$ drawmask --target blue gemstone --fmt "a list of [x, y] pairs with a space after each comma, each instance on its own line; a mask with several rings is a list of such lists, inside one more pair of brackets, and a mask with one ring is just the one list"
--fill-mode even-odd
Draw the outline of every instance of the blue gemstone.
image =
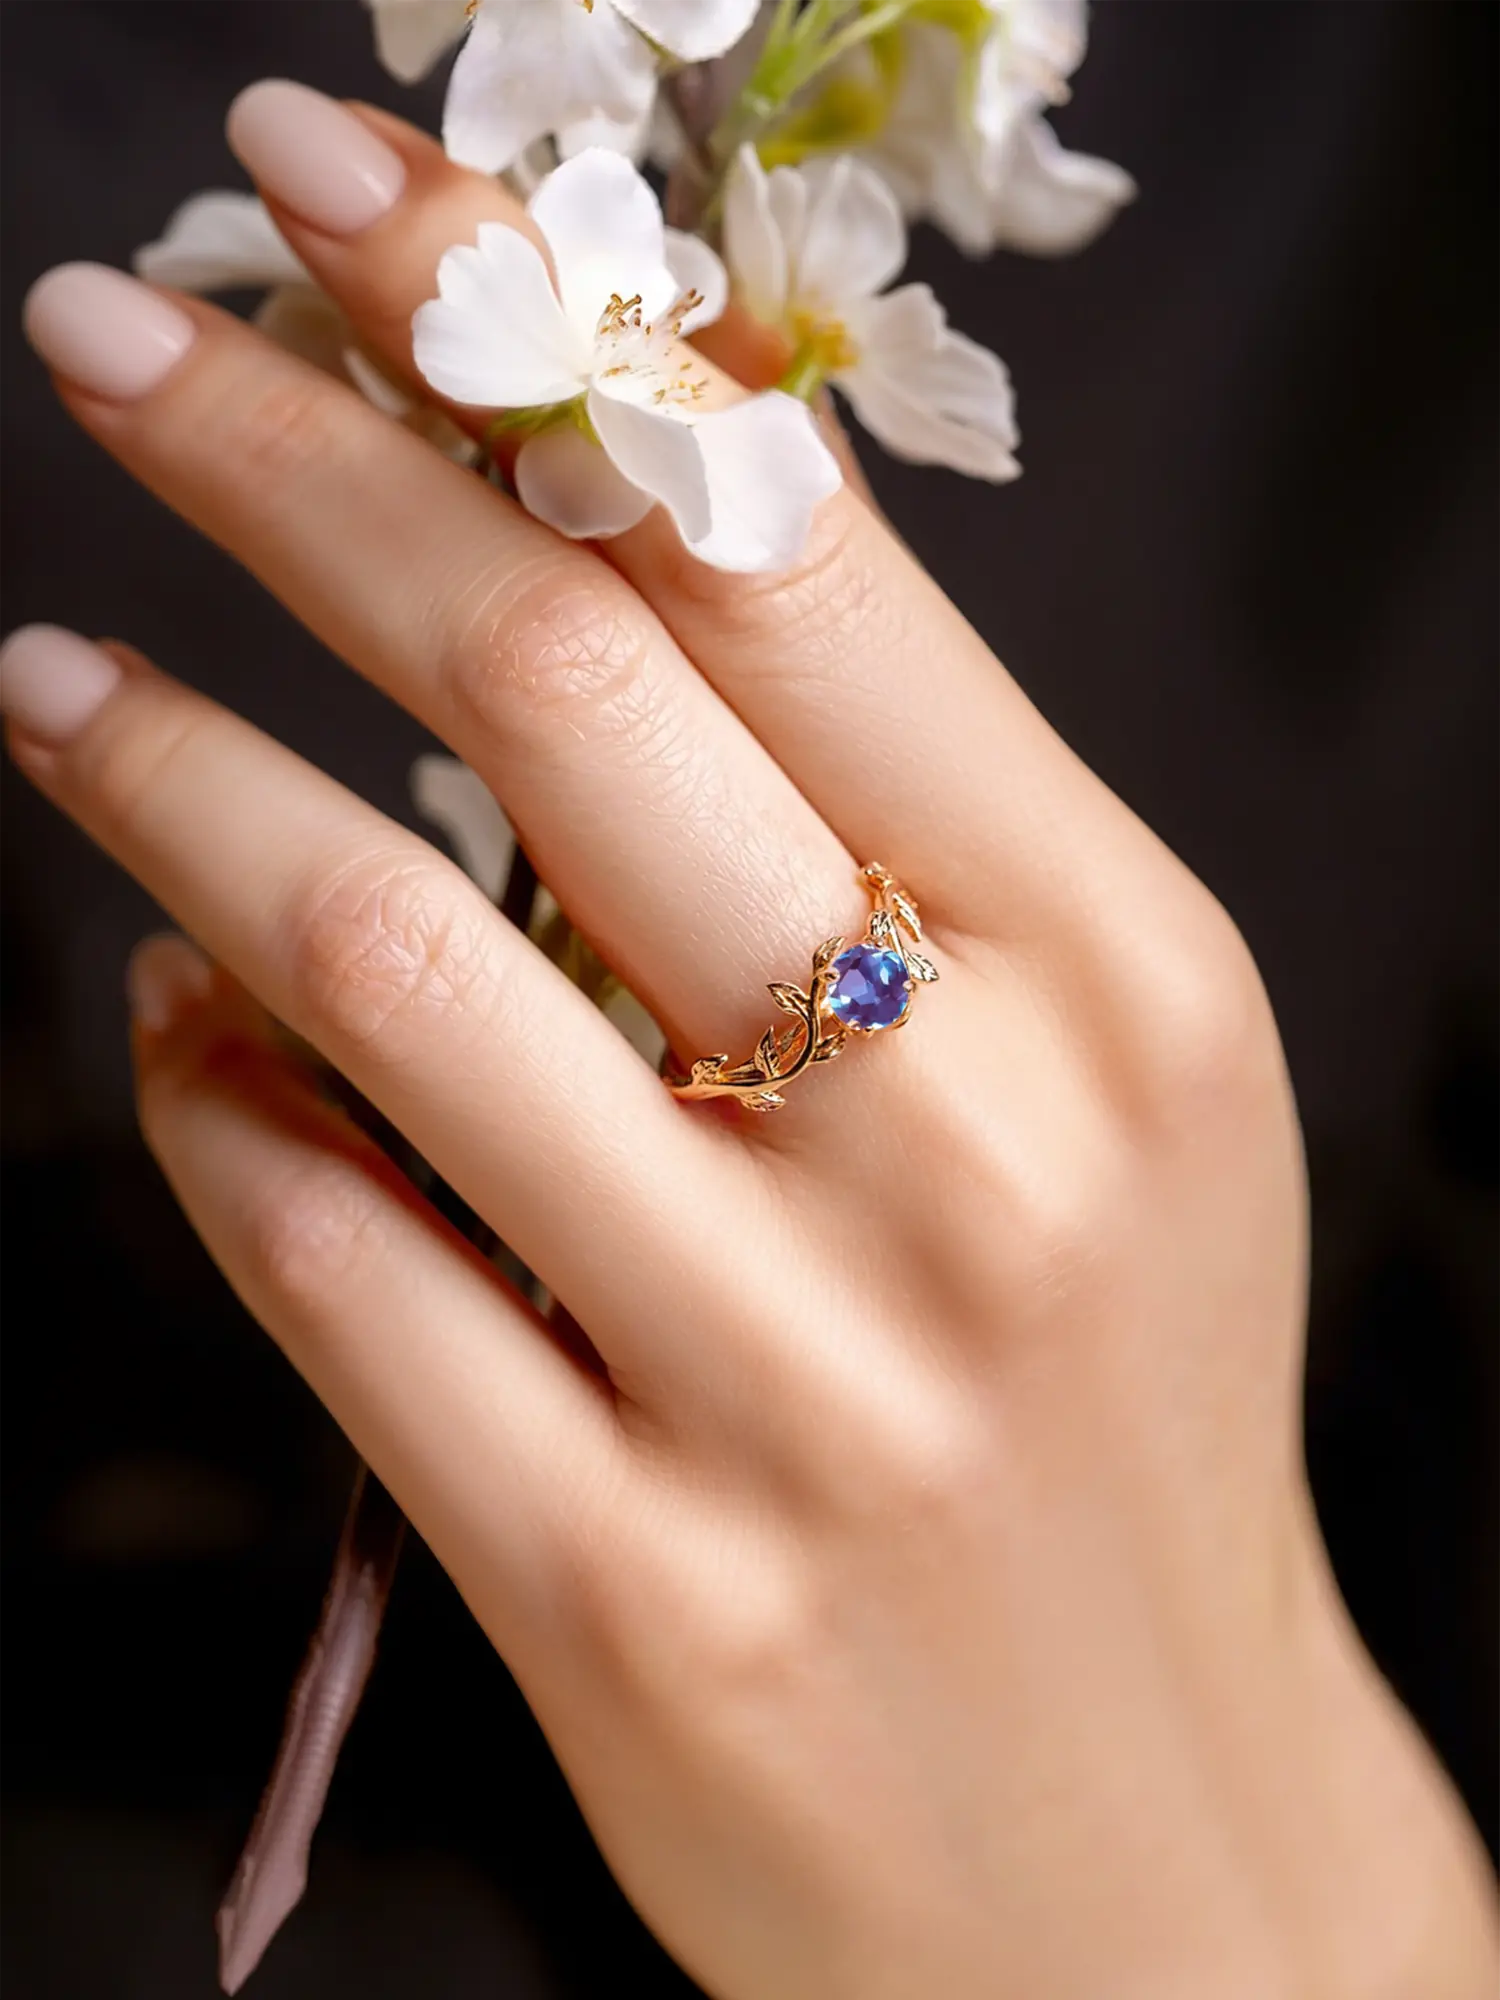
[[828, 990], [828, 1006], [837, 1019], [848, 1028], [867, 1030], [889, 1027], [899, 1021], [906, 1011], [910, 995], [910, 977], [898, 952], [861, 943], [840, 954], [833, 962], [834, 978]]

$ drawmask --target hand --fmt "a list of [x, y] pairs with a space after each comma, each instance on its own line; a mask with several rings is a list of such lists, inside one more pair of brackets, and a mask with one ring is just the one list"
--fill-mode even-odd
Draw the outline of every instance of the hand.
[[[855, 493], [825, 504], [803, 567], [770, 582], [699, 569], [654, 519], [599, 553], [564, 543], [357, 397], [214, 310], [72, 266], [33, 293], [28, 323], [74, 416], [140, 480], [239, 557], [334, 649], [446, 740], [502, 797], [545, 881], [686, 1055], [751, 1048], [772, 1015], [764, 982], [805, 979], [815, 945], [865, 926], [859, 863], [885, 861], [918, 895], [941, 982], [918, 992], [910, 1025], [805, 1075], [769, 1118], [681, 1103], [451, 864], [300, 760], [131, 654], [37, 627], [12, 641], [1, 678], [16, 762], [161, 901], [219, 968], [177, 944], [147, 946], [134, 968], [145, 1134], [213, 1255], [435, 1548], [523, 1686], [625, 1890], [690, 1971], [726, 2000], [971, 1996], [1479, 1994], [1494, 1963], [1483, 1869], [1458, 1807], [1349, 1629], [1318, 1541], [1298, 1449], [1306, 1210], [1296, 1122], [1272, 1020], [1247, 952], [1215, 901], [1058, 741], [953, 608]], [[442, 253], [507, 201], [397, 122], [274, 86], [242, 102], [231, 129], [295, 250], [391, 366], [409, 369], [408, 330]], [[269, 1033], [269, 1009], [363, 1090], [562, 1300], [587, 1337], [567, 1348], [322, 1099]]]

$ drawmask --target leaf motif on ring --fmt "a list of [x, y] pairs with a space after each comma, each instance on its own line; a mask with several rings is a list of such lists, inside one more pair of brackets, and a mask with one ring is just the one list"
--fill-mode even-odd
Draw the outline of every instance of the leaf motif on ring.
[[[834, 962], [844, 950], [843, 934], [827, 938], [814, 953], [812, 978], [807, 992], [788, 981], [768, 982], [767, 990], [779, 1012], [792, 1017], [793, 1025], [767, 1028], [749, 1059], [733, 1066], [728, 1055], [717, 1054], [694, 1061], [689, 1077], [669, 1072], [665, 1080], [677, 1095], [691, 1097], [735, 1096], [750, 1111], [765, 1112], [782, 1108], [784, 1087], [811, 1065], [829, 1062], [842, 1053], [851, 1038], [833, 999], [838, 974]], [[905, 938], [919, 939], [922, 934], [915, 904], [885, 868], [870, 863], [860, 875], [875, 904], [864, 940], [865, 946], [899, 955], [911, 980], [928, 982], [940, 976], [927, 958], [906, 949]]]
[[806, 1021], [811, 1004], [809, 996], [793, 983], [779, 982], [769, 982], [767, 989], [777, 1007]]

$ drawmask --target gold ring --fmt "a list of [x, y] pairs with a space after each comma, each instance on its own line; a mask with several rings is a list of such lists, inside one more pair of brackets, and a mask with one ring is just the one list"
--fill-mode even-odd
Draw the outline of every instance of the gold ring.
[[812, 1065], [838, 1057], [853, 1035], [868, 1035], [900, 1027], [908, 1020], [915, 984], [936, 981], [939, 975], [929, 960], [911, 948], [923, 940], [916, 902], [884, 867], [870, 863], [859, 877], [872, 896], [873, 911], [864, 937], [846, 949], [843, 936], [830, 937], [816, 950], [809, 991], [775, 980], [767, 988], [777, 1007], [795, 1018], [790, 1028], [768, 1027], [750, 1060], [731, 1067], [727, 1054], [713, 1054], [694, 1061], [688, 1075], [668, 1074], [665, 1080], [675, 1095], [686, 1100], [732, 1095], [749, 1109], [767, 1112], [784, 1106], [783, 1087]]

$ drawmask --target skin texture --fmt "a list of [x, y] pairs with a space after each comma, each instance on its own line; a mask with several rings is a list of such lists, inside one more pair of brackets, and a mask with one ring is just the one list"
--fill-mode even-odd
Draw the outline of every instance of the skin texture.
[[[856, 492], [827, 503], [795, 575], [744, 579], [699, 570], [655, 519], [601, 554], [561, 543], [419, 440], [220, 313], [184, 300], [198, 338], [159, 389], [124, 403], [57, 386], [76, 418], [141, 481], [240, 558], [345, 660], [412, 710], [496, 788], [545, 881], [686, 1053], [749, 1047], [771, 1017], [764, 981], [801, 978], [820, 938], [863, 928], [858, 863], [882, 860], [919, 896], [941, 984], [921, 991], [911, 1026], [803, 1079], [772, 1119], [677, 1104], [615, 1034], [445, 860], [259, 733], [121, 650], [121, 685], [66, 742], [12, 734], [20, 767], [144, 883], [223, 970], [136, 1041], [144, 1132], [221, 1268], [437, 1551], [528, 1695], [625, 1890], [693, 1975], [726, 2000], [896, 2000], [896, 1996], [1482, 1995], [1495, 1975], [1490, 1886], [1476, 1843], [1436, 1766], [1362, 1652], [1332, 1587], [1307, 1496], [1299, 1442], [1306, 1208], [1298, 1131], [1275, 1029], [1255, 969], [1225, 912], [1064, 746]], [[277, 215], [296, 251], [397, 369], [441, 252], [508, 202], [395, 120], [361, 111], [406, 161], [405, 191], [386, 216], [346, 239]], [[565, 1349], [317, 1094], [271, 1037], [264, 1008], [313, 1044], [386, 1114], [562, 1300], [592, 1347]]]

